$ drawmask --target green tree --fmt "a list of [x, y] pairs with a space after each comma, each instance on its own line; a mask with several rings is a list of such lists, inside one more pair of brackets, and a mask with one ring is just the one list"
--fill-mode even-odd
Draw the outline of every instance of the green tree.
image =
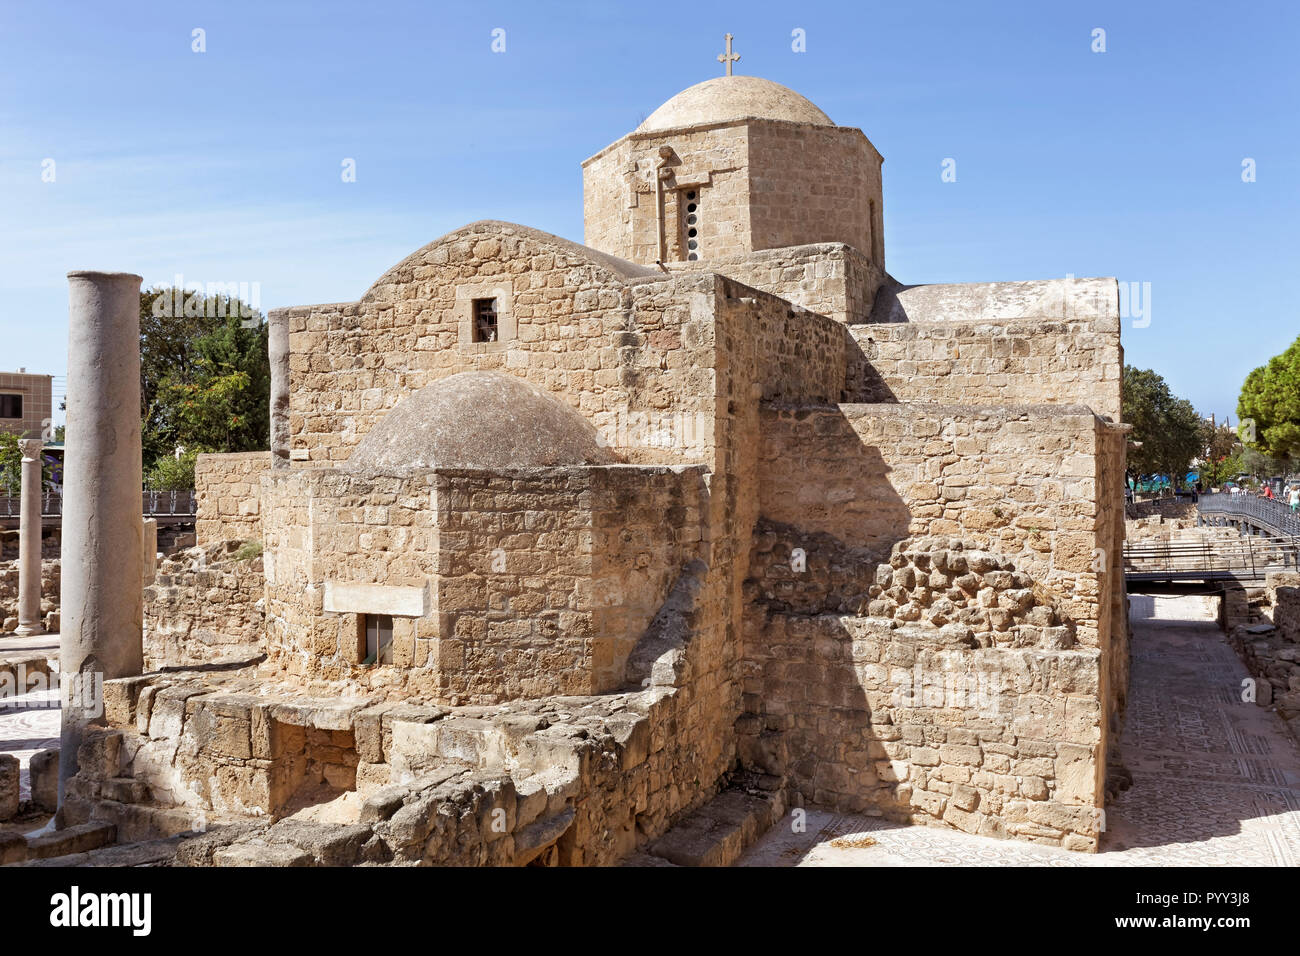
[[1175, 486], [1182, 480], [1194, 458], [1202, 454], [1203, 422], [1191, 403], [1174, 395], [1162, 376], [1151, 370], [1142, 370], [1126, 365], [1123, 374], [1123, 419], [1134, 426], [1129, 439], [1141, 445], [1127, 455], [1130, 469], [1140, 474], [1168, 474]]
[[187, 451], [179, 456], [167, 456], [158, 458], [155, 464], [144, 476], [146, 489], [156, 491], [189, 490], [195, 488], [195, 464], [198, 451]]
[[1269, 477], [1291, 473], [1296, 469], [1297, 463], [1295, 459], [1277, 458], [1265, 454], [1253, 448], [1244, 447], [1241, 455], [1242, 471], [1258, 477]]
[[1201, 460], [1197, 464], [1198, 472], [1204, 484], [1208, 486], [1218, 486], [1242, 471], [1242, 455], [1244, 450], [1234, 430], [1227, 424], [1212, 425], [1209, 421], [1203, 422], [1201, 441], [1203, 449]]
[[[21, 465], [22, 455], [19, 445], [20, 438], [26, 437], [26, 432], [22, 436], [7, 432], [0, 432], [0, 493], [15, 497], [19, 496], [21, 485]], [[52, 468], [45, 456], [42, 456], [42, 490], [48, 488], [52, 477]]]
[[269, 399], [270, 373], [267, 349], [267, 327], [261, 314], [233, 298], [156, 287], [141, 294], [141, 359], [142, 445], [144, 470], [159, 480], [176, 480], [175, 452], [178, 447], [186, 453], [254, 451], [269, 448]]
[[1249, 444], [1263, 454], [1276, 459], [1286, 459], [1300, 456], [1300, 337], [1284, 351], [1247, 375], [1241, 391], [1237, 410], [1240, 420], [1253, 420], [1255, 440]]

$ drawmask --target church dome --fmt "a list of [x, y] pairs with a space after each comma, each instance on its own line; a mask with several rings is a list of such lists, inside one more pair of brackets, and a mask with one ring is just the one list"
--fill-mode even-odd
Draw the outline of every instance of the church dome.
[[717, 77], [690, 87], [674, 96], [658, 108], [637, 128], [637, 132], [664, 130], [678, 127], [730, 122], [749, 118], [781, 120], [821, 126], [835, 125], [827, 115], [805, 97], [786, 87], [766, 79], [752, 76], [735, 75]]
[[609, 450], [599, 444], [596, 430], [578, 411], [521, 378], [502, 373], [471, 371], [446, 377], [405, 397], [364, 436], [348, 460], [348, 470], [381, 470], [393, 468], [455, 468], [480, 469], [612, 463], [615, 459]]

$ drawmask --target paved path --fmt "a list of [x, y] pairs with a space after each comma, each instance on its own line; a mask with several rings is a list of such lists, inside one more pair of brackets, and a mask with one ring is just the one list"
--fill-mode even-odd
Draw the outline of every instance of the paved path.
[[881, 866], [926, 865], [1169, 866], [1300, 865], [1300, 749], [1273, 712], [1241, 701], [1242, 682], [1249, 674], [1222, 638], [1206, 598], [1159, 598], [1133, 596], [1134, 633], [1130, 700], [1121, 750], [1134, 784], [1108, 808], [1101, 852], [1094, 855], [967, 835], [942, 828], [893, 824], [874, 818], [809, 810], [806, 834], [792, 834], [789, 817], [766, 834], [739, 862], [749, 866]]

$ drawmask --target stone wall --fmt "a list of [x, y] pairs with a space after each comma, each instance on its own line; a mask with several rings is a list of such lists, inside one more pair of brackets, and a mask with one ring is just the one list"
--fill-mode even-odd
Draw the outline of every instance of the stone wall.
[[746, 627], [746, 699], [753, 708], [737, 722], [742, 763], [756, 771], [782, 778], [805, 802], [849, 812], [877, 812], [898, 821], [946, 825], [987, 836], [1009, 836], [1073, 849], [1096, 850], [1100, 827], [1100, 679], [1097, 650], [996, 647], [973, 649], [951, 643], [943, 632], [868, 617], [771, 613], [755, 604]]
[[1127, 519], [1138, 521], [1154, 517], [1184, 522], [1183, 524], [1174, 524], [1173, 527], [1188, 527], [1195, 523], [1197, 508], [1195, 503], [1186, 498], [1169, 497], [1135, 501], [1125, 505], [1125, 515]]
[[[645, 270], [526, 228], [497, 223], [477, 223], [429, 245], [382, 277], [359, 304], [285, 309], [290, 331], [291, 455], [295, 461], [344, 462], [362, 435], [406, 394], [440, 378], [470, 369], [495, 370], [520, 376], [578, 408], [625, 460], [636, 462], [697, 460], [712, 445], [713, 313], [722, 280], [712, 276], [657, 278]], [[496, 297], [502, 325], [515, 328], [514, 337], [491, 343], [464, 342], [463, 312], [475, 296]]]
[[[667, 262], [686, 261], [685, 212], [687, 183], [692, 183], [697, 205], [697, 250], [701, 260], [742, 253], [749, 249], [751, 180], [748, 171], [747, 128], [742, 124], [662, 133], [631, 134], [583, 162], [584, 243], [591, 248], [638, 263], [651, 264], [664, 257]], [[656, 181], [662, 162], [672, 176], [665, 181], [663, 211], [666, 257], [659, 256], [659, 212], [657, 208]], [[673, 151], [665, 164], [659, 151], [666, 145]]]
[[[120, 840], [144, 840], [203, 828], [208, 834], [184, 840], [175, 861], [182, 865], [330, 865], [431, 863], [445, 865], [610, 865], [661, 835], [711, 788], [700, 780], [697, 756], [720, 742], [683, 732], [690, 714], [689, 695], [666, 685], [635, 693], [458, 709], [406, 703], [268, 696], [242, 675], [153, 674], [105, 683], [106, 730], [90, 733], [80, 752], [80, 773], [69, 785], [65, 813], [70, 824], [91, 820], [114, 823]], [[330, 824], [314, 824], [311, 811], [331, 807]]]
[[1068, 615], [1078, 626], [1077, 640], [1085, 646], [1098, 646], [1101, 593], [1110, 602], [1108, 576], [1094, 570], [1095, 550], [1112, 546], [1111, 529], [1101, 530], [1097, 501], [1097, 420], [1089, 409], [1073, 406], [984, 407], [886, 404], [807, 407], [768, 405], [763, 408], [760, 504], [763, 517], [805, 530], [832, 534], [849, 546], [868, 549], [882, 561], [896, 542], [908, 537], [932, 535], [966, 538], [976, 547], [1006, 555], [1037, 582], [1059, 596]]
[[[839, 243], [816, 244], [758, 251], [738, 256], [714, 257], [702, 262], [673, 264], [675, 269], [716, 272], [845, 324], [861, 322], [870, 314], [877, 289], [884, 280], [884, 270], [858, 250]], [[859, 351], [854, 343], [849, 343], [853, 354]], [[861, 365], [860, 357], [853, 365]]]
[[196, 459], [195, 474], [197, 509], [196, 528], [197, 542], [200, 546], [228, 540], [259, 540], [261, 536], [261, 504], [259, 494], [261, 475], [271, 468], [270, 452], [248, 452], [228, 454], [199, 454]]
[[263, 600], [265, 584], [261, 552], [236, 539], [190, 548], [162, 560], [152, 583], [144, 589], [144, 648], [146, 669], [251, 660], [265, 652]]
[[1223, 593], [1220, 605], [1219, 622], [1227, 634], [1228, 642], [1238, 653], [1255, 679], [1254, 702], [1261, 706], [1274, 708], [1295, 738], [1300, 742], [1300, 573], [1293, 571], [1267, 573], [1265, 589], [1249, 592], [1242, 588], [1228, 588]]
[[292, 676], [328, 680], [371, 679], [389, 668], [360, 668], [364, 658], [356, 613], [326, 613], [326, 581], [348, 584], [376, 583], [396, 588], [410, 588], [425, 596], [421, 614], [393, 617], [392, 661], [396, 668], [425, 667], [430, 684], [437, 679], [428, 646], [437, 636], [435, 606], [427, 597], [437, 570], [438, 538], [432, 473], [361, 476], [326, 468], [276, 470], [263, 477], [262, 496], [268, 508], [265, 535], [266, 546], [268, 667]]
[[[697, 556], [701, 539], [702, 470], [689, 467], [607, 466], [516, 470], [507, 472], [441, 470], [365, 476], [328, 469], [298, 469], [268, 477], [263, 489], [275, 517], [267, 525], [271, 665], [293, 675], [359, 682], [374, 689], [397, 685], [452, 704], [608, 691], [623, 686], [624, 662], [686, 563]], [[363, 666], [358, 638], [358, 614], [327, 607], [327, 589], [345, 584], [400, 588], [424, 597], [419, 609], [393, 612], [392, 668]]]
[[[47, 632], [58, 632], [61, 585], [61, 564], [59, 558], [46, 558], [42, 562], [40, 611], [43, 629]], [[0, 632], [12, 632], [18, 625], [18, 560], [0, 564]]]
[[809, 533], [763, 520], [751, 554], [745, 634], [746, 712], [736, 724], [744, 766], [785, 783], [805, 802], [850, 812], [877, 812], [904, 822], [941, 824], [988, 836], [1013, 836], [1074, 849], [1094, 850], [1098, 839], [1103, 722], [1100, 650], [1074, 648], [1074, 628], [1056, 599], [1004, 556], [975, 549], [959, 538], [916, 538], [897, 544], [888, 563], [877, 565], [868, 551], [851, 548], [822, 533]]
[[798, 614], [849, 613], [927, 629], [943, 630], [946, 642], [971, 647], [1001, 646], [1067, 648], [1074, 644], [1074, 626], [1057, 598], [1042, 589], [1009, 558], [968, 546], [961, 538], [934, 537], [906, 539], [895, 544], [886, 562], [878, 562], [869, 550], [850, 548], [828, 534], [806, 532], [760, 518], [750, 557], [748, 603], [756, 601], [777, 612]]
[[1300, 645], [1300, 572], [1270, 572], [1266, 578], [1266, 602], [1272, 611], [1272, 622], [1283, 639]]
[[[642, 264], [683, 262], [693, 252], [702, 263], [762, 250], [818, 243], [839, 243], [854, 247], [884, 270], [881, 157], [860, 129], [806, 125], [777, 120], [751, 119], [632, 133], [583, 162], [584, 202], [584, 241], [589, 247]], [[695, 237], [688, 237], [685, 216], [688, 201], [695, 205]], [[665, 242], [661, 255], [659, 237], [661, 216]], [[662, 182], [662, 213], [656, 186]]]
[[877, 323], [855, 326], [849, 329], [858, 347], [859, 364], [849, 366], [849, 400], [861, 402], [902, 402], [921, 401], [952, 404], [989, 404], [1006, 405], [1053, 403], [1087, 405], [1098, 415], [1121, 420], [1120, 388], [1123, 363], [1118, 318], [1089, 316], [1070, 320], [961, 321]]
[[829, 126], [811, 127], [799, 124], [767, 121], [749, 123], [750, 214], [753, 251], [822, 242], [840, 242], [856, 249], [884, 269], [884, 259], [881, 156], [859, 129]]
[[[1109, 425], [1081, 406], [978, 407], [934, 404], [808, 406], [764, 404], [759, 489], [762, 520], [750, 564], [750, 599], [745, 624], [745, 712], [737, 722], [742, 759], [751, 770], [786, 780], [804, 800], [842, 810], [881, 812], [894, 819], [950, 825], [968, 831], [1091, 850], [1097, 846], [1107, 741], [1121, 713], [1127, 678], [1127, 636], [1118, 614], [1123, 605], [1121, 542], [1124, 429]], [[800, 548], [802, 571], [789, 565], [795, 548]]]
[[1124, 495], [1127, 447], [1129, 426], [1106, 423], [1099, 418], [1095, 420], [1095, 491], [1097, 515], [1094, 565], [1098, 572], [1098, 631], [1104, 664], [1102, 698], [1106, 709], [1103, 738], [1106, 750], [1110, 751], [1118, 744], [1127, 703], [1131, 660], [1128, 602], [1123, 557], [1127, 528], [1124, 511]]
[[[741, 398], [749, 405], [757, 398], [769, 401], [802, 402], [835, 401], [842, 392], [848, 339], [841, 324], [825, 316], [796, 308], [773, 296], [734, 282], [724, 280], [722, 287], [725, 297], [719, 307], [720, 319], [725, 318], [714, 335], [719, 354], [726, 362], [753, 361], [753, 368], [744, 368], [744, 374], [755, 378], [762, 390]], [[744, 351], [732, 336], [744, 337]], [[734, 414], [735, 401], [729, 404], [728, 414]]]

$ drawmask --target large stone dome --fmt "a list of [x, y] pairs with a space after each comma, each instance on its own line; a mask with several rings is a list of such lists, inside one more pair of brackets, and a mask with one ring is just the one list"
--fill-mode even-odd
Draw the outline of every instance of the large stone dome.
[[735, 75], [717, 77], [690, 87], [674, 96], [657, 109], [637, 128], [638, 133], [687, 126], [728, 122], [750, 118], [782, 120], [821, 126], [835, 126], [829, 117], [805, 97], [784, 86], [759, 77]]
[[471, 371], [446, 377], [404, 398], [364, 436], [348, 460], [348, 470], [364, 471], [414, 467], [487, 469], [611, 463], [616, 459], [609, 450], [599, 444], [596, 430], [578, 411], [520, 378], [502, 373]]

